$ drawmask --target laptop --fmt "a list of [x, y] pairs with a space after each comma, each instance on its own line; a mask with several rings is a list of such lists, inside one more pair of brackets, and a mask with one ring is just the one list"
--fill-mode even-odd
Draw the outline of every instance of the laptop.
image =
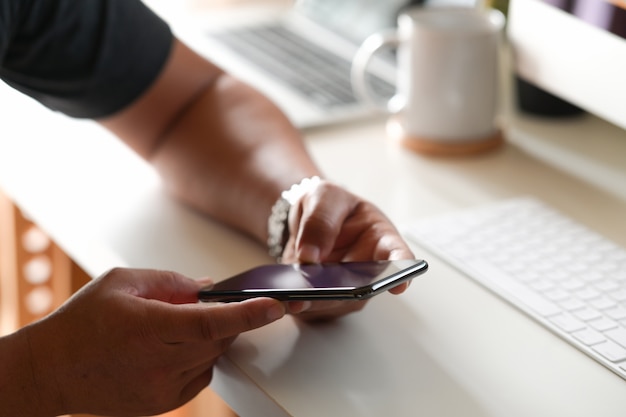
[[[264, 93], [282, 109], [296, 126], [303, 128], [325, 125], [371, 117], [380, 112], [355, 97], [352, 91], [350, 76], [351, 60], [361, 42], [374, 31], [395, 27], [398, 13], [407, 5], [422, 3], [419, 0], [298, 0], [288, 10], [272, 11], [258, 10], [227, 14], [222, 17], [208, 16], [191, 44], [196, 50], [229, 72], [254, 86]], [[370, 78], [374, 91], [385, 97], [391, 97], [395, 91], [395, 61], [393, 51], [388, 51], [372, 62]]]

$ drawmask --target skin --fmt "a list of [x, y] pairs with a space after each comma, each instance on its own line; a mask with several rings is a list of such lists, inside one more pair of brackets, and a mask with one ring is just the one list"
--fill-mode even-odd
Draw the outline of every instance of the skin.
[[[214, 363], [240, 333], [269, 324], [288, 313], [309, 321], [334, 319], [362, 309], [366, 302], [296, 302], [284, 305], [274, 300], [261, 298], [239, 303], [209, 305], [197, 303], [197, 290], [208, 281], [196, 281], [172, 272], [148, 270], [115, 269], [92, 281], [51, 315], [0, 340], [0, 416], [51, 416], [70, 413], [88, 413], [115, 416], [151, 415], [173, 409], [190, 400], [210, 382]], [[307, 152], [299, 132], [269, 100], [176, 41], [166, 66], [155, 82], [144, 94], [120, 112], [98, 122], [111, 131], [157, 169], [168, 193], [189, 207], [243, 232], [265, 245], [267, 237], [267, 218], [281, 191], [309, 176], [323, 176]], [[283, 262], [309, 262], [398, 259], [413, 259], [413, 254], [390, 221], [375, 205], [324, 179], [318, 188], [303, 197], [291, 210], [289, 220], [290, 238], [283, 256]], [[401, 293], [407, 285], [401, 285], [390, 292]]]
[[5, 338], [0, 345], [0, 357], [12, 359], [0, 361], [1, 416], [53, 416], [70, 413], [88, 413], [102, 415], [131, 416], [163, 413], [187, 402], [209, 383], [214, 363], [239, 333], [268, 324], [284, 315], [284, 306], [275, 300], [258, 298], [249, 302], [215, 306], [195, 303], [197, 291], [207, 281], [196, 281], [172, 272], [116, 269], [95, 280], [80, 290], [58, 310], [44, 319]]

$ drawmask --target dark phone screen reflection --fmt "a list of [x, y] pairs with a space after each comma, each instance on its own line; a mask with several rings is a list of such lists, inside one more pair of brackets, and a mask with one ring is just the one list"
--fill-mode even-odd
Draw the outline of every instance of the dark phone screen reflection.
[[352, 262], [337, 264], [319, 264], [267, 265], [247, 271], [215, 284], [211, 290], [223, 291], [253, 289], [293, 289], [316, 288], [358, 288], [377, 281], [385, 276], [392, 274], [401, 270], [396, 264], [385, 262]]

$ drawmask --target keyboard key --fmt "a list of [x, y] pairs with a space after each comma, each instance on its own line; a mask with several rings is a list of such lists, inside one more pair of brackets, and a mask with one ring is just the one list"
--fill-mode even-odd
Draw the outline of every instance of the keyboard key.
[[577, 318], [583, 321], [588, 321], [598, 319], [602, 317], [602, 314], [596, 310], [588, 307], [585, 307], [585, 308], [575, 311], [572, 314]]
[[528, 284], [530, 288], [538, 292], [545, 292], [554, 288], [555, 288], [555, 284], [547, 280], [543, 279], [541, 279]]
[[614, 329], [604, 332], [605, 335], [621, 346], [625, 348], [626, 348], [626, 329], [622, 328], [623, 327], [619, 327]]
[[565, 310], [570, 312], [584, 308], [588, 305], [584, 303], [584, 302], [576, 298], [570, 298], [560, 302], [559, 305]]
[[550, 321], [556, 325], [564, 331], [569, 333], [586, 328], [586, 324], [583, 322], [573, 317], [568, 314], [560, 314], [550, 318]]
[[626, 350], [612, 341], [606, 340], [608, 341], [592, 346], [593, 349], [600, 354], [605, 358], [612, 362], [617, 362], [621, 361], [626, 360]]
[[598, 291], [592, 288], [587, 287], [587, 288], [580, 290], [576, 292], [576, 296], [581, 300], [587, 301], [588, 300], [592, 300], [601, 296], [602, 294]]
[[[518, 281], [523, 282], [530, 282], [535, 281], [541, 278], [541, 275], [535, 271], [528, 270], [524, 270], [517, 273], [515, 275]], [[500, 262], [493, 262], [497, 264]]]
[[560, 283], [562, 284], [561, 285], [565, 290], [570, 291], [577, 291], [581, 290], [585, 288], [585, 283], [582, 281], [576, 278], [572, 278]]
[[[557, 288], [552, 290], [548, 291], [543, 294], [546, 298], [552, 301], [558, 302], [559, 301], [564, 301], [568, 300], [570, 296], [569, 292], [568, 292]], [[581, 303], [579, 308], [582, 308], [585, 304]]]
[[586, 345], [589, 346], [594, 345], [606, 341], [606, 337], [601, 333], [589, 328], [585, 328], [585, 329], [572, 333], [572, 336]]
[[623, 302], [626, 301], [626, 290], [622, 288], [619, 289], [610, 293], [609, 296], [613, 299], [619, 302]]
[[587, 323], [594, 329], [602, 332], [616, 327], [618, 326], [618, 323], [605, 317], [599, 319], [590, 321]]
[[605, 275], [597, 271], [589, 271], [587, 272], [581, 276], [582, 277], [580, 278], [589, 283], [592, 283], [600, 281], [604, 279]]
[[590, 305], [597, 309], [602, 310], [603, 310], [616, 307], [616, 303], [614, 301], [607, 297], [602, 296], [602, 297], [597, 298], [590, 301]]
[[594, 284], [595, 288], [604, 293], [610, 293], [615, 291], [619, 289], [620, 287], [618, 283], [612, 280], [603, 280]]
[[617, 307], [605, 310], [604, 313], [609, 317], [614, 320], [619, 320], [626, 319], [626, 308], [625, 308], [621, 306], [617, 306]]

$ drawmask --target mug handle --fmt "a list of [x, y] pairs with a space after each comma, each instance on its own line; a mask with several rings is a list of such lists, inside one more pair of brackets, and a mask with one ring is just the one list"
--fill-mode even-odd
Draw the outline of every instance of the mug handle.
[[352, 61], [351, 72], [351, 81], [353, 90], [356, 97], [373, 107], [382, 110], [387, 113], [397, 113], [402, 110], [403, 104], [403, 100], [397, 94], [390, 99], [383, 98], [373, 92], [368, 83], [366, 75], [368, 67], [372, 60], [375, 54], [384, 48], [389, 48], [398, 47], [400, 42], [396, 29], [391, 29], [386, 31], [381, 31], [368, 36], [358, 49]]

